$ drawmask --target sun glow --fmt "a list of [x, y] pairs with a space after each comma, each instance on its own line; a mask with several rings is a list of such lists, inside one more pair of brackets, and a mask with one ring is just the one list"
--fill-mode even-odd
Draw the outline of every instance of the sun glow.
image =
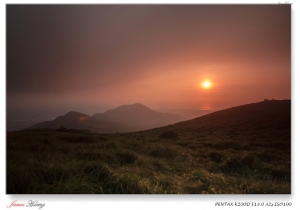
[[208, 89], [212, 87], [212, 85], [211, 81], [207, 80], [206, 80], [201, 83], [201, 87], [205, 89]]

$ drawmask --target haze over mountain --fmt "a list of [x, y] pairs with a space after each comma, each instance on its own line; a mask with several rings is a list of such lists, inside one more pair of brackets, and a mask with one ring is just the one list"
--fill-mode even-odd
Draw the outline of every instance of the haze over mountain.
[[[66, 107], [72, 104], [86, 103], [91, 104], [106, 103], [115, 107], [137, 101], [152, 107], [217, 110], [258, 101], [266, 97], [280, 99], [291, 99], [291, 5], [142, 5], [12, 5], [6, 5], [6, 45], [7, 69], [6, 73], [7, 109], [9, 119], [22, 114], [30, 119], [34, 119], [38, 109], [45, 107]], [[91, 115], [97, 112], [105, 112], [100, 109], [92, 113], [85, 112], [87, 106], [83, 105], [82, 109], [69, 108], [53, 116], [58, 116], [72, 110]], [[204, 89], [200, 85], [206, 78], [213, 84], [210, 89]]]
[[[242, 194], [291, 194], [291, 100], [278, 101], [272, 100], [238, 106], [219, 111], [194, 119], [162, 127], [137, 132], [125, 133], [118, 133], [109, 135], [78, 130], [65, 130], [61, 132], [54, 130], [28, 130], [7, 132], [7, 194], [26, 193], [62, 193], [66, 194], [91, 193], [126, 193], [176, 193]], [[77, 112], [69, 112], [64, 116], [58, 117], [56, 121], [75, 125], [97, 119]], [[116, 109], [128, 110], [127, 105]]]
[[166, 113], [161, 113], [153, 110], [139, 103], [131, 105], [125, 105], [117, 107], [116, 109], [107, 111], [103, 113], [98, 113], [91, 116], [81, 113], [73, 111], [69, 112], [63, 116], [58, 116], [55, 120], [51, 121], [41, 122], [29, 128], [31, 129], [46, 128], [57, 129], [63, 126], [72, 129], [76, 129], [89, 130], [93, 132], [107, 133], [124, 132], [128, 132], [149, 129], [175, 123], [180, 121], [187, 120], [184, 117], [177, 115]]
[[156, 111], [167, 113], [170, 113], [180, 115], [188, 119], [192, 119], [198, 117], [199, 117], [212, 112], [212, 110], [207, 110], [191, 109], [174, 109], [164, 108], [160, 108]]
[[[291, 53], [291, 16], [291, 4], [248, 5], [242, 4], [218, 5], [186, 4], [166, 5], [126, 4], [122, 5], [110, 4], [63, 5], [7, 4], [6, 9], [6, 70], [5, 74], [7, 138], [6, 149], [7, 193], [77, 194], [102, 193], [208, 193], [231, 194], [291, 193]], [[279, 100], [261, 101], [265, 98], [275, 98]], [[215, 112], [204, 113], [198, 110], [212, 110]]]
[[40, 129], [42, 128], [57, 129], [63, 126], [69, 129], [90, 130], [88, 131], [103, 133], [127, 132], [137, 130], [137, 128], [124, 124], [112, 122], [108, 122], [100, 120], [101, 119], [94, 118], [88, 115], [73, 111], [71, 111], [64, 115], [65, 116], [60, 116], [55, 119], [56, 120], [39, 123], [29, 128], [30, 129]]
[[97, 112], [103, 112], [116, 107], [114, 106], [103, 103], [94, 103], [96, 104], [88, 103], [78, 103], [70, 104], [72, 103], [64, 105], [52, 104], [44, 104], [41, 106], [32, 107], [23, 106], [25, 105], [19, 106], [7, 106], [7, 123], [6, 130], [8, 131], [21, 130], [29, 127], [41, 122], [54, 120], [58, 116], [63, 115], [71, 110], [76, 110], [77, 112], [84, 113], [88, 115], [92, 115]]
[[253, 135], [257, 137], [259, 136], [274, 136], [271, 140], [275, 140], [274, 133], [284, 130], [291, 130], [291, 100], [270, 100], [238, 106], [214, 112], [201, 117], [186, 121], [177, 123], [173, 126], [178, 130], [200, 133], [218, 133], [218, 135], [225, 131], [224, 135], [231, 134], [242, 134], [246, 138]]
[[120, 106], [113, 110], [109, 110], [103, 113], [98, 113], [93, 115], [94, 118], [100, 119], [104, 121], [124, 123], [135, 127], [139, 127], [141, 129], [148, 129], [162, 126], [175, 123], [181, 121], [187, 120], [187, 118], [178, 115], [167, 113], [162, 113], [151, 109], [140, 103], [138, 103], [131, 105], [126, 105]]

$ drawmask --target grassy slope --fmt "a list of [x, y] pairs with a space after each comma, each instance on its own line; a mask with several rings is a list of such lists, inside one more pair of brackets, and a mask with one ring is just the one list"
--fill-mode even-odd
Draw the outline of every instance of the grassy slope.
[[[7, 193], [153, 193], [219, 193], [223, 194], [234, 193], [291, 193], [291, 160], [290, 101], [271, 101], [237, 107], [217, 112], [192, 120], [164, 127], [141, 132], [118, 134], [97, 134], [86, 131], [70, 130], [66, 132], [59, 132], [55, 130], [27, 130], [7, 133]], [[159, 138], [160, 134], [167, 131], [175, 131], [179, 137], [171, 138]]]

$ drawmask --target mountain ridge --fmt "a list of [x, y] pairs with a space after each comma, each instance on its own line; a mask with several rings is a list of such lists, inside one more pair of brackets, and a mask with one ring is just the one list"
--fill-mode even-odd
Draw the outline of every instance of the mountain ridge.
[[76, 111], [69, 111], [64, 115], [56, 117], [53, 121], [47, 121], [36, 124], [27, 129], [49, 128], [53, 129], [57, 129], [62, 126], [73, 129], [80, 129], [89, 130], [93, 132], [107, 133], [124, 132], [131, 132], [159, 127], [166, 125], [175, 123], [185, 119], [183, 117], [171, 114], [165, 113], [160, 113], [151, 109], [144, 105], [140, 103], [136, 103], [131, 105], [123, 105], [116, 108], [112, 110], [109, 110], [103, 113], [97, 113], [92, 116], [87, 115]]
[[278, 130], [291, 129], [291, 100], [275, 100], [273, 101], [264, 101], [242, 105], [221, 110], [212, 113], [193, 119], [182, 122], [179, 122], [173, 125], [177, 129], [185, 130], [189, 130], [198, 133], [209, 132], [207, 133], [222, 132], [237, 133], [241, 130], [249, 132], [256, 133], [260, 135], [269, 135], [273, 132], [277, 132]]
[[[194, 119], [162, 127], [137, 132], [109, 134], [90, 132], [79, 130], [67, 129], [62, 131], [43, 129], [7, 132], [7, 142], [8, 176], [7, 193], [72, 193], [76, 194], [81, 193], [175, 193], [230, 194], [234, 193], [247, 194], [291, 194], [291, 100], [260, 102], [238, 106], [222, 110]], [[80, 123], [97, 119], [91, 117]], [[44, 188], [40, 186], [50, 183], [50, 187]], [[78, 183], [82, 185], [78, 190]], [[65, 185], [56, 185], [61, 182]], [[22, 158], [17, 154], [23, 154]]]
[[149, 129], [153, 128], [152, 123], [158, 126], [162, 126], [175, 123], [177, 122], [186, 120], [187, 119], [181, 116], [168, 113], [161, 113], [151, 109], [144, 105], [140, 103], [136, 103], [131, 105], [123, 105], [116, 108], [112, 110], [109, 110], [103, 113], [97, 113], [93, 115], [93, 117], [104, 120], [104, 121], [115, 122], [125, 123], [133, 126], [137, 126], [143, 129]]
[[[28, 129], [45, 128], [54, 128], [58, 129], [61, 126], [74, 129], [82, 129], [89, 130], [93, 132], [107, 133], [124, 132], [132, 132], [163, 127], [169, 125], [175, 126], [178, 129], [194, 130], [198, 132], [211, 132], [223, 128], [229, 129], [233, 132], [246, 125], [253, 127], [257, 124], [260, 129], [273, 129], [286, 127], [287, 129], [290, 128], [291, 122], [291, 100], [275, 100], [273, 101], [265, 101], [247, 104], [216, 111], [193, 119], [176, 122], [178, 119], [176, 115], [165, 113], [161, 113], [154, 111], [142, 104], [138, 103], [131, 105], [123, 105], [118, 107], [113, 110], [109, 110], [103, 113], [97, 113], [91, 116], [79, 112], [73, 111], [69, 112], [62, 116], [57, 117], [55, 120], [42, 122], [31, 127]], [[118, 118], [122, 114], [126, 117], [121, 120]], [[148, 119], [147, 123], [141, 122], [146, 119]], [[163, 121], [167, 117], [169, 121]], [[140, 115], [142, 111], [145, 115]], [[133, 111], [132, 107], [137, 108]], [[128, 119], [131, 119], [128, 124]]]
[[170, 113], [179, 115], [184, 117], [188, 119], [191, 119], [203, 116], [204, 115], [208, 114], [213, 112], [213, 110], [209, 110], [191, 109], [173, 109], [163, 108], [160, 108], [156, 109], [156, 111], [164, 113]]

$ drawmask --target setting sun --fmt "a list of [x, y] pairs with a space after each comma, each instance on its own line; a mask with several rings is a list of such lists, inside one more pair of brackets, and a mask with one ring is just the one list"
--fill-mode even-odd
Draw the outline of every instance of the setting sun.
[[208, 89], [212, 87], [212, 83], [208, 80], [206, 80], [201, 83], [202, 88], [207, 89]]

